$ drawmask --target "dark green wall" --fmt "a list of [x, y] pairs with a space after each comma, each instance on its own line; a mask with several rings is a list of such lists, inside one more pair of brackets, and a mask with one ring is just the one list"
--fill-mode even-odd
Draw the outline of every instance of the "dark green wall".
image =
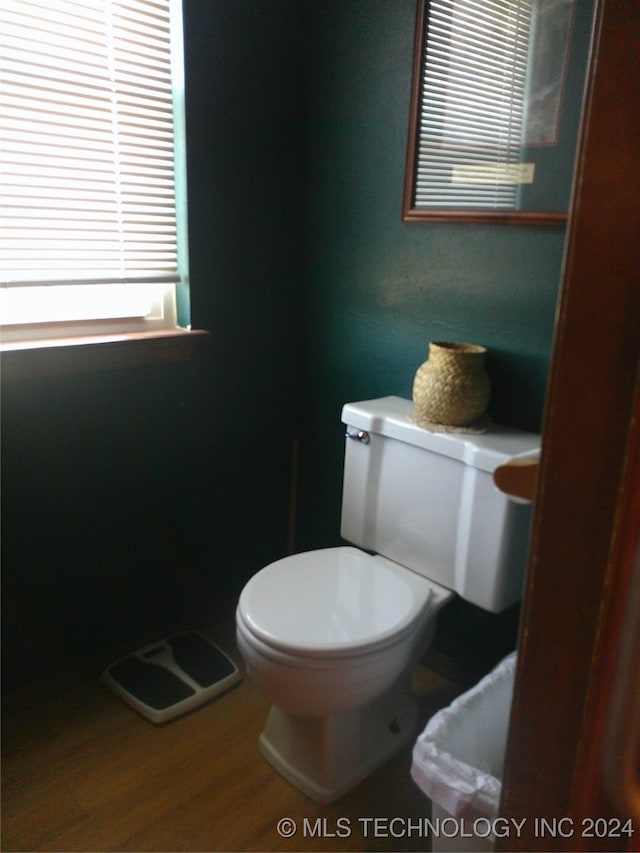
[[300, 322], [304, 282], [305, 185], [304, 180], [305, 41], [303, 20], [297, 0], [251, 3], [230, 0], [184, 2], [185, 21], [192, 325], [212, 332], [209, 341], [196, 355], [190, 389], [192, 443], [182, 454], [196, 485], [190, 528], [198, 559], [209, 572], [233, 579], [233, 588], [262, 561], [279, 555], [286, 549], [291, 453], [296, 402], [299, 394], [302, 338]]
[[410, 92], [415, 0], [320, 0], [315, 7], [311, 62], [308, 165], [310, 205], [306, 319], [306, 381], [309, 392], [302, 469], [303, 506], [299, 545], [312, 548], [337, 533], [339, 522], [340, 473], [342, 434], [339, 418], [342, 402], [392, 394], [410, 397], [415, 370], [427, 357], [429, 340], [456, 340], [480, 343], [489, 349], [487, 366], [494, 386], [490, 412], [495, 420], [534, 431], [540, 428], [564, 241], [563, 228], [441, 224], [402, 224], [401, 215]]
[[207, 625], [255, 569], [286, 552], [289, 513], [289, 479], [293, 439], [300, 441], [300, 464], [297, 548], [324, 546], [338, 541], [342, 453], [341, 405], [344, 401], [388, 394], [410, 395], [413, 375], [433, 338], [473, 340], [489, 347], [494, 418], [533, 430], [540, 426], [563, 247], [562, 229], [401, 224], [401, 211], [415, 0], [185, 0], [192, 324], [212, 332], [189, 363], [3, 385], [3, 625], [4, 685], [9, 689], [75, 660], [92, 659], [184, 625]]
[[2, 429], [3, 475], [3, 689], [9, 690], [77, 663], [126, 649], [180, 627], [209, 625], [256, 567], [283, 554], [287, 545], [291, 448], [299, 386], [304, 243], [304, 41], [297, 0], [253, 3], [230, 0], [185, 0], [188, 154], [193, 325], [212, 332], [189, 363], [3, 384]]

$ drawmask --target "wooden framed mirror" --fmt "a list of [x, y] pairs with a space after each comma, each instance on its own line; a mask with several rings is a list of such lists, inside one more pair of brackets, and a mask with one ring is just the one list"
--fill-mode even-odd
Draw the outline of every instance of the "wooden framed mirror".
[[517, 224], [564, 225], [571, 198], [573, 172], [592, 22], [593, 0], [452, 0], [418, 0], [408, 147], [402, 220], [409, 222], [437, 220], [490, 221]]

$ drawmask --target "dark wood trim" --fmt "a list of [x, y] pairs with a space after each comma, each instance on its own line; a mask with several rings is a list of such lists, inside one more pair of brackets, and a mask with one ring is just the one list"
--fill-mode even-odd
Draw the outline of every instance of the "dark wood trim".
[[[624, 593], [628, 568], [624, 562], [638, 528], [625, 507], [637, 507], [640, 485], [629, 465], [629, 447], [639, 438], [635, 412], [640, 355], [640, 197], [630, 177], [640, 161], [637, 58], [640, 53], [640, 6], [636, 0], [598, 0], [595, 32], [559, 310], [545, 418], [540, 473], [503, 786], [502, 814], [527, 820], [523, 834], [498, 841], [497, 850], [637, 850], [640, 828], [636, 826], [635, 837], [583, 837], [582, 818], [616, 818], [616, 811], [602, 787], [602, 719], [609, 701], [610, 663], [617, 651], [616, 608]], [[535, 817], [549, 819], [570, 818], [574, 830], [570, 838], [536, 834]]]
[[422, 60], [424, 53], [425, 27], [425, 17], [428, 4], [428, 0], [417, 0], [416, 25], [414, 39], [412, 81], [409, 115], [409, 121], [403, 202], [402, 217], [403, 222], [417, 222], [421, 221], [414, 206], [414, 194], [417, 158], [418, 136], [418, 124], [422, 91]]
[[15, 343], [0, 344], [0, 367], [3, 381], [13, 381], [64, 374], [74, 374], [152, 364], [186, 361], [190, 358], [195, 344], [208, 335], [208, 331], [175, 329], [148, 332], [66, 338]]
[[552, 226], [565, 226], [568, 218], [567, 214], [556, 212], [512, 212], [470, 211], [461, 210], [457, 211], [432, 209], [410, 208], [404, 208], [403, 215], [403, 221], [407, 223], [441, 222], [470, 223], [482, 223], [507, 225]]
[[[574, 807], [581, 820], [591, 816], [607, 814], [611, 806], [621, 810], [625, 807], [619, 794], [622, 788], [637, 801], [640, 788], [640, 776], [632, 772], [627, 774], [623, 784], [623, 764], [629, 758], [640, 769], [640, 707], [637, 696], [640, 689], [640, 653], [637, 645], [640, 634], [637, 610], [633, 615], [636, 619], [635, 631], [626, 622], [631, 614], [629, 608], [637, 608], [640, 585], [640, 395], [638, 393], [628, 446], [628, 456], [618, 509], [611, 554], [607, 569], [607, 585], [603, 597], [599, 630], [585, 709], [583, 730], [589, 735], [582, 738], [578, 752], [572, 792]], [[621, 678], [626, 680], [624, 702], [619, 704], [620, 696], [614, 696], [620, 674], [617, 669], [623, 662], [628, 668]], [[617, 702], [615, 722], [622, 725], [623, 731], [613, 731], [612, 699]], [[635, 849], [640, 849], [640, 826], [637, 826]], [[614, 744], [626, 753], [621, 761]], [[620, 811], [621, 818], [627, 817]]]

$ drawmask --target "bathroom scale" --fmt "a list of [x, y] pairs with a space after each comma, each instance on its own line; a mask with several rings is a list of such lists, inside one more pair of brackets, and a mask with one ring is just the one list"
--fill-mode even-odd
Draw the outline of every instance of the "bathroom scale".
[[103, 682], [126, 703], [153, 723], [161, 724], [193, 710], [223, 693], [241, 681], [242, 677], [236, 665], [220, 648], [199, 632], [188, 631], [168, 637], [144, 647], [107, 667], [102, 677]]

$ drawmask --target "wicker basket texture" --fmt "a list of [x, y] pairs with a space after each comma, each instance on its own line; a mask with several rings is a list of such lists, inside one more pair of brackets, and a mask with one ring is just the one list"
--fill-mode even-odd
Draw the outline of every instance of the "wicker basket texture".
[[451, 426], [466, 426], [472, 424], [485, 414], [490, 399], [490, 381], [485, 369], [486, 347], [465, 343], [431, 342], [429, 346], [429, 357], [416, 371], [413, 386], [413, 398], [418, 419]]

